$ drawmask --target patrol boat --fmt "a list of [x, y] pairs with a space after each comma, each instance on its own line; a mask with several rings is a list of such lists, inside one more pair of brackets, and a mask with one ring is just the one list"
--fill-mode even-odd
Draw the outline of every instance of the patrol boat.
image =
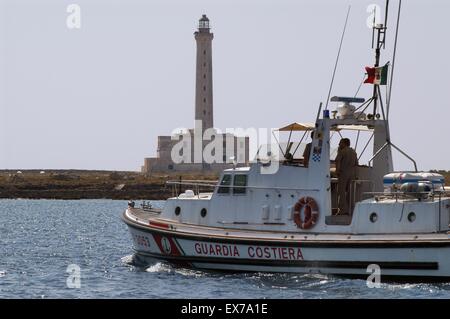
[[[450, 199], [443, 176], [435, 173], [418, 172], [416, 162], [391, 141], [386, 108], [381, 97], [381, 88], [385, 83], [385, 67], [380, 67], [380, 52], [385, 43], [386, 23], [374, 25], [374, 35], [376, 62], [373, 68], [367, 68], [368, 82], [374, 85], [373, 95], [368, 99], [335, 97], [330, 100], [339, 103], [336, 112], [320, 106], [315, 123], [292, 123], [279, 131], [296, 131], [313, 132], [310, 156], [307, 167], [304, 160], [290, 156], [279, 160], [276, 172], [267, 175], [271, 162], [257, 160], [248, 167], [235, 167], [223, 171], [218, 182], [167, 182], [178, 191], [182, 185], [186, 190], [167, 199], [162, 210], [146, 205], [137, 207], [131, 202], [122, 217], [130, 231], [134, 244], [135, 258], [141, 262], [150, 263], [160, 259], [184, 267], [213, 270], [255, 272], [312, 273], [358, 276], [368, 276], [368, 266], [377, 265], [384, 277], [407, 277], [419, 281], [427, 279], [450, 280]], [[334, 133], [341, 133], [351, 129], [359, 134], [369, 133], [372, 150], [368, 164], [357, 166], [357, 178], [352, 180], [348, 198], [349, 213], [338, 211], [337, 178], [334, 173], [335, 163], [333, 156]], [[410, 172], [393, 172], [392, 148], [410, 158], [415, 169]], [[209, 186], [211, 191], [201, 191]], [[359, 155], [369, 147], [368, 143]]]

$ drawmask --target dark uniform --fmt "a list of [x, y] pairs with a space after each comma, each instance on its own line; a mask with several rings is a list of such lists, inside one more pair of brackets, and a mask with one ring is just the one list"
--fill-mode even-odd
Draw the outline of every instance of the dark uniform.
[[[309, 165], [310, 153], [311, 155], [312, 142], [311, 142], [306, 145], [306, 146], [303, 153], [303, 163], [305, 167], [308, 167]], [[310, 136], [312, 141], [314, 137], [314, 131], [312, 131]]]
[[358, 160], [356, 152], [350, 147], [346, 146], [338, 151], [336, 159], [336, 171], [338, 178], [338, 200], [339, 214], [349, 214], [350, 190], [351, 182], [357, 178], [357, 174]]
[[303, 154], [303, 162], [305, 167], [308, 167], [309, 165], [309, 161], [311, 149], [312, 143], [308, 143], [305, 148]]

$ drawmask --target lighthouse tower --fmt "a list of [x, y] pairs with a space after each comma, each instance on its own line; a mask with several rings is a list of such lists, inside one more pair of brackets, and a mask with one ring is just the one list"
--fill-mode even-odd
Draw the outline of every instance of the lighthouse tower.
[[[222, 158], [216, 158], [212, 161], [206, 161], [202, 153], [210, 142], [204, 135], [206, 129], [214, 129], [213, 116], [212, 50], [213, 33], [210, 32], [210, 23], [207, 15], [202, 15], [199, 21], [198, 28], [194, 34], [197, 46], [196, 67], [195, 110], [195, 125], [194, 129], [189, 129], [187, 136], [181, 134], [174, 136], [158, 136], [158, 141], [157, 156], [153, 157], [145, 158], [142, 168], [142, 172], [146, 173], [159, 172], [210, 172], [221, 173], [223, 169], [230, 168], [234, 165], [232, 161], [237, 160], [238, 166], [247, 165], [249, 162], [249, 136], [236, 136], [230, 133], [219, 133], [218, 130], [213, 131], [215, 134], [215, 138], [220, 135], [223, 142], [220, 146], [223, 146]], [[191, 139], [190, 148], [185, 151], [183, 142], [183, 155], [188, 158], [181, 161], [175, 161], [172, 157], [173, 148], [178, 144], [183, 136], [187, 139]]]
[[203, 131], [209, 128], [213, 128], [213, 94], [212, 71], [212, 47], [213, 33], [210, 32], [209, 20], [206, 15], [203, 15], [199, 21], [198, 30], [194, 33], [197, 46], [196, 73], [196, 84], [195, 107], [195, 121], [201, 121]]

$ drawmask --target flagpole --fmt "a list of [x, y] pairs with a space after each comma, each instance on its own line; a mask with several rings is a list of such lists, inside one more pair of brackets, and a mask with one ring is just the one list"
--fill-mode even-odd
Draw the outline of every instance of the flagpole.
[[[386, 0], [385, 17], [385, 24], [377, 25], [374, 24], [373, 28], [377, 31], [377, 39], [375, 53], [375, 61], [374, 68], [378, 68], [380, 64], [381, 48], [385, 48], [386, 33], [388, 17], [389, 1], [390, 0]], [[373, 118], [376, 118], [378, 105], [378, 100], [380, 97], [378, 93], [379, 91], [379, 85], [374, 83], [373, 94], [373, 100], [374, 104], [373, 113]]]
[[[375, 69], [379, 67], [381, 51], [381, 42], [380, 44], [381, 37], [382, 27], [376, 26], [373, 27], [376, 28], [378, 32], [377, 37], [377, 45], [375, 51], [375, 62], [374, 67]], [[373, 93], [373, 101], [374, 105], [373, 112], [373, 118], [375, 118], [377, 110], [378, 104], [378, 89], [379, 85], [378, 84], [374, 84]]]

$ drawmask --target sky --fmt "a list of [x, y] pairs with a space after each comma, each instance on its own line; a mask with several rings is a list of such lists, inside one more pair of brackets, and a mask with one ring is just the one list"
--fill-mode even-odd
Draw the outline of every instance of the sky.
[[[170, 134], [177, 127], [194, 127], [195, 73], [195, 42], [193, 34], [201, 14], [208, 14], [214, 35], [213, 46], [214, 119], [217, 128], [277, 128], [293, 122], [314, 122], [319, 103], [326, 100], [347, 9], [352, 5], [332, 95], [353, 96], [364, 77], [364, 67], [374, 64], [374, 56], [371, 47], [371, 31], [367, 26], [368, 6], [375, 3], [384, 8], [384, 1], [346, 0], [195, 0], [0, 0], [0, 169], [70, 169], [140, 170], [144, 157], [156, 156], [157, 136]], [[390, 115], [392, 141], [417, 160], [420, 170], [450, 169], [449, 125], [450, 109], [448, 94], [450, 87], [450, 27], [448, 23], [449, 0], [408, 0], [403, 2]], [[386, 49], [382, 53], [382, 63], [392, 61], [393, 41], [398, 1], [391, 0], [389, 27]], [[66, 21], [69, 15], [66, 8], [71, 4], [78, 4], [81, 10], [81, 29], [68, 29]], [[410, 162], [394, 152], [395, 170], [412, 169]], [[372, 86], [364, 84], [358, 96], [370, 98]]]

